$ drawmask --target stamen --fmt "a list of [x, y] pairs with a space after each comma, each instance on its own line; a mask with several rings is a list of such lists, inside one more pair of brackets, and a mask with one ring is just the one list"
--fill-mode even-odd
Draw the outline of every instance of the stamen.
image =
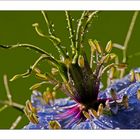
[[31, 86], [30, 89], [30, 90], [34, 90], [38, 88], [42, 85], [47, 83], [48, 82], [44, 81], [40, 83], [37, 83]]
[[96, 49], [99, 54], [103, 53], [102, 52], [101, 48], [97, 40], [92, 41], [94, 42]]
[[89, 108], [89, 112], [91, 112], [91, 115], [96, 118], [98, 118], [99, 117], [96, 111], [97, 110], [95, 110], [91, 108], [90, 110]]
[[85, 111], [82, 111], [83, 115], [88, 119], [92, 118], [91, 117], [89, 113]]
[[49, 124], [49, 128], [52, 129], [61, 129], [61, 126], [59, 122], [54, 120], [52, 121], [50, 121]]
[[54, 68], [52, 68], [51, 71], [52, 75], [56, 75], [58, 73], [58, 69]]
[[112, 48], [112, 41], [110, 40], [107, 44], [105, 50], [107, 53], [111, 52]]
[[84, 63], [84, 57], [81, 55], [79, 55], [78, 60], [78, 65], [82, 68], [83, 68], [85, 64]]
[[128, 96], [126, 95], [124, 95], [122, 101], [123, 105], [127, 108], [129, 107]]
[[68, 69], [71, 63], [72, 63], [70, 59], [69, 60], [68, 58], [64, 60], [64, 62], [67, 67]]
[[116, 65], [119, 70], [123, 70], [127, 68], [128, 65], [125, 63], [121, 63]]
[[110, 60], [112, 60], [118, 56], [114, 53], [110, 53]]
[[59, 83], [52, 89], [55, 91], [61, 87], [61, 84]]
[[29, 114], [28, 118], [32, 123], [37, 124], [39, 123], [39, 121], [37, 117], [34, 113], [30, 113], [30, 116]]
[[103, 114], [103, 104], [101, 103], [98, 108], [97, 115], [99, 116]]
[[135, 78], [135, 75], [134, 70], [131, 70], [130, 73], [130, 81], [133, 82], [134, 82]]
[[137, 94], [137, 99], [140, 100], [140, 89], [138, 89]]
[[109, 78], [112, 79], [114, 78], [115, 70], [114, 66], [113, 68], [112, 66], [109, 72]]
[[41, 79], [44, 80], [48, 80], [47, 76], [43, 74], [39, 73], [36, 73], [36, 76]]
[[36, 114], [37, 112], [36, 108], [32, 106], [31, 102], [28, 100], [26, 102], [26, 106], [25, 106], [27, 115], [28, 113], [27, 112], [31, 112]]
[[48, 87], [45, 92], [43, 94], [43, 98], [47, 104], [52, 100], [53, 101], [54, 100], [54, 96]]
[[136, 72], [135, 75], [136, 80], [139, 81], [140, 81], [140, 74]]
[[115, 91], [116, 90], [112, 89], [111, 88], [110, 93], [114, 101], [115, 100], [116, 101], [117, 100], [117, 96]]
[[107, 54], [104, 58], [104, 63], [108, 63], [110, 59], [110, 54]]
[[90, 40], [89, 38], [88, 42], [90, 46], [92, 51], [95, 51], [96, 49], [96, 47], [91, 38]]
[[41, 73], [40, 69], [39, 69], [36, 67], [32, 70], [36, 73]]

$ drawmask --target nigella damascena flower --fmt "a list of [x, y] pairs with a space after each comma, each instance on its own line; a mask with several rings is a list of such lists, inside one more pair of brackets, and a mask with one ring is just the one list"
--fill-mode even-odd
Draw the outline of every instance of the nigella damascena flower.
[[132, 82], [132, 77], [133, 77], [132, 73], [119, 80], [117, 80], [106, 89], [102, 91], [100, 91], [97, 98], [97, 102], [103, 102], [98, 107], [97, 111], [91, 108], [87, 110], [84, 106], [83, 106], [77, 102], [69, 98], [59, 99], [50, 100], [49, 103], [46, 103], [44, 98], [41, 93], [37, 91], [33, 91], [33, 95], [31, 97], [31, 103], [33, 107], [37, 110], [36, 115], [37, 123], [30, 122], [27, 126], [23, 127], [26, 129], [59, 129], [57, 128], [66, 129], [120, 129], [136, 129], [140, 128], [140, 118], [138, 117], [140, 112], [140, 100], [139, 102], [140, 94], [139, 90], [140, 88], [140, 83], [137, 76], [140, 72], [140, 68], [138, 68], [134, 70], [135, 76], [135, 78]]
[[[140, 100], [140, 68], [132, 70], [129, 74], [124, 77], [123, 76], [127, 67], [126, 60], [126, 47], [116, 47], [124, 51], [123, 61], [120, 61], [117, 55], [111, 52], [113, 48], [113, 44], [110, 40], [103, 50], [97, 40], [88, 39], [88, 43], [90, 48], [90, 59], [88, 56], [85, 43], [84, 44], [85, 35], [88, 31], [88, 29], [91, 24], [93, 18], [98, 11], [83, 11], [77, 22], [76, 30], [73, 30], [72, 18], [69, 12], [65, 11], [69, 34], [70, 44], [65, 47], [61, 45], [61, 41], [54, 33], [54, 25], [52, 25], [48, 18], [47, 13], [42, 11], [42, 13], [48, 28], [48, 35], [44, 34], [41, 31], [38, 23], [33, 24], [34, 27], [39, 36], [47, 38], [51, 41], [58, 52], [59, 59], [41, 48], [30, 44], [4, 45], [0, 45], [0, 47], [8, 49], [19, 47], [24, 47], [32, 49], [40, 53], [41, 55], [29, 69], [26, 73], [15, 75], [11, 80], [11, 81], [21, 77], [25, 78], [33, 73], [43, 81], [34, 85], [30, 89], [34, 91], [31, 97], [31, 101], [27, 100], [24, 111], [30, 122], [24, 129], [115, 129], [140, 128], [140, 121], [139, 117], [140, 109], [139, 107], [140, 103], [139, 98]], [[51, 70], [43, 73], [37, 66], [42, 60], [46, 60], [51, 66]], [[103, 91], [101, 82], [103, 74], [108, 70], [107, 83], [107, 88]], [[48, 87], [44, 93], [41, 93], [36, 89], [45, 83]], [[63, 92], [68, 98], [57, 99], [55, 97], [58, 91]]]

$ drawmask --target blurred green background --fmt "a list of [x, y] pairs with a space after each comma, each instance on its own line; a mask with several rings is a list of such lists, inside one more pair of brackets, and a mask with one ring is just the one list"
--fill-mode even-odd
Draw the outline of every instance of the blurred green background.
[[[52, 45], [47, 39], [39, 37], [32, 26], [32, 24], [38, 22], [41, 28], [45, 32], [47, 31], [45, 22], [42, 15], [40, 11], [0, 11], [0, 44], [7, 44], [28, 43], [33, 44], [42, 48], [55, 55], [57, 55], [57, 52]], [[97, 15], [93, 20], [92, 26], [90, 27], [89, 31], [85, 40], [87, 44], [87, 38], [97, 39], [100, 43], [102, 47], [106, 45], [107, 41], [111, 40], [120, 44], [123, 44], [126, 36], [131, 19], [134, 11], [100, 11]], [[5, 89], [3, 83], [3, 75], [7, 74], [9, 79], [16, 74], [25, 72], [34, 62], [39, 56], [36, 52], [29, 50], [21, 48], [10, 50], [5, 50], [0, 48], [0, 100], [6, 99], [6, 94]], [[9, 83], [9, 85], [12, 95], [13, 100], [22, 104], [25, 104], [25, 101], [30, 98], [31, 92], [28, 87], [39, 81], [32, 76], [24, 79], [18, 79], [14, 81]], [[48, 11], [49, 18], [54, 22], [56, 34], [61, 38], [63, 46], [69, 46], [69, 37], [68, 32], [66, 28], [67, 26], [64, 11]], [[131, 39], [128, 45], [128, 55], [135, 54], [136, 52], [140, 52], [140, 14], [137, 19]], [[0, 129], [9, 129], [12, 123], [20, 113], [20, 112], [11, 108], [9, 108], [0, 113]], [[128, 60], [128, 71], [132, 68], [140, 66], [139, 62], [140, 56], [136, 56]], [[71, 14], [75, 20], [74, 23], [76, 24], [77, 19], [80, 17], [81, 11], [71, 11]], [[20, 123], [17, 128], [21, 128], [29, 122], [25, 116]], [[49, 67], [44, 61], [40, 66], [43, 70], [47, 70]], [[113, 49], [121, 58], [122, 54], [121, 50]], [[90, 47], [87, 45], [87, 50]]]

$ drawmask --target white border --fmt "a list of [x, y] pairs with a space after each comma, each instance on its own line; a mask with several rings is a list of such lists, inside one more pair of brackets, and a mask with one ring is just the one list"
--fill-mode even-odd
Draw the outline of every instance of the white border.
[[8, 0], [10, 1], [5, 0], [4, 1], [0, 1], [0, 10], [140, 10], [140, 1], [134, 1], [136, 0], [128, 1], [123, 1], [125, 0], [119, 1], [112, 0], [107, 1], [103, 0], [102, 1], [98, 0], [94, 1], [95, 0], [91, 1], [92, 0], [88, 1], [89, 0], [83, 1], [84, 0], [78, 1], [74, 0], [70, 1], [68, 0], [62, 1], [56, 0], [46, 1], [48, 0], [30, 1], [31, 0], [21, 1], [23, 0], [14, 1]]
[[76, 140], [74, 139], [83, 140], [116, 140], [120, 139], [127, 140], [140, 140], [140, 131], [138, 130], [102, 130], [1, 130], [0, 133], [0, 139], [5, 140], [3, 139], [18, 140], [26, 140], [24, 139], [33, 140], [50, 140], [54, 139], [59, 140]]
[[[92, 130], [88, 131], [84, 130], [83, 131], [79, 130], [78, 131], [74, 130], [57, 130], [59, 131], [51, 130], [29, 130], [31, 131], [25, 130], [0, 130], [0, 139], [4, 140], [8, 139], [15, 140], [22, 140], [26, 139], [39, 140], [43, 139], [46, 140], [58, 139], [59, 140], [76, 139], [83, 140], [94, 139], [103, 140], [101, 139], [108, 140], [118, 139], [133, 140], [140, 139], [140, 130]], [[65, 1], [52, 0], [50, 1], [28, 1], [30, 0], [23, 1], [17, 0], [19, 1], [11, 1], [3, 0], [5, 1], [0, 1], [0, 10], [140, 10], [140, 1], [116, 1], [112, 0], [106, 1], [99, 1], [101, 0], [95, 1]]]

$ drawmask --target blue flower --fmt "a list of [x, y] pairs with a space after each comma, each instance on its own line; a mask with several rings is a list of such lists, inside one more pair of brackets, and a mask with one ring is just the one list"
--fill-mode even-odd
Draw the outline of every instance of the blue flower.
[[[87, 115], [83, 115], [81, 107], [78, 103], [73, 100], [69, 98], [60, 99], [56, 99], [48, 104], [45, 104], [43, 100], [42, 95], [41, 93], [37, 91], [33, 91], [33, 95], [31, 97], [31, 102], [33, 106], [34, 107], [38, 110], [37, 112], [38, 122], [39, 123], [35, 124], [31, 122], [26, 126], [25, 125], [24, 129], [51, 129], [50, 122], [54, 121], [54, 122], [58, 123], [61, 129], [136, 129], [140, 128], [140, 116], [139, 118], [140, 110], [140, 102], [138, 98], [139, 91], [140, 87], [140, 82], [137, 80], [131, 81], [131, 76], [130, 74], [121, 79], [117, 80], [106, 89], [104, 91], [100, 91], [98, 95], [98, 99], [113, 99], [109, 101], [108, 102], [108, 106], [109, 104], [111, 114], [104, 113], [97, 117], [94, 113], [89, 113], [86, 118], [85, 116]], [[127, 97], [128, 99], [128, 106], [127, 108], [122, 104], [123, 97]], [[115, 102], [111, 94], [112, 88], [116, 93], [117, 98]], [[134, 72], [136, 73], [140, 73], [140, 68], [136, 68]]]

